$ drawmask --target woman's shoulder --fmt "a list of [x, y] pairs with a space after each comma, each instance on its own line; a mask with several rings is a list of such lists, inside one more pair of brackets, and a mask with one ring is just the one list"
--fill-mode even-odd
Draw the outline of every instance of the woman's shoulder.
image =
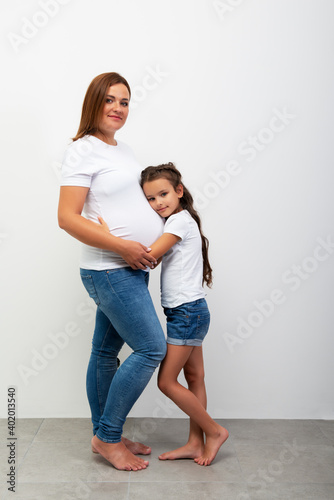
[[112, 153], [121, 152], [122, 154], [134, 156], [132, 149], [128, 146], [125, 142], [117, 140], [117, 146], [112, 146], [102, 141], [96, 137], [91, 135], [87, 135], [83, 137], [71, 142], [67, 147], [65, 153], [67, 155], [73, 156], [77, 156], [81, 158], [88, 158], [86, 157], [94, 158], [96, 154], [98, 157], [107, 155], [108, 157]]
[[117, 147], [121, 150], [128, 153], [129, 154], [133, 156], [135, 156], [133, 149], [126, 143], [117, 139]]
[[75, 152], [81, 155], [84, 153], [86, 156], [89, 152], [93, 152], [95, 145], [92, 136], [87, 135], [83, 137], [71, 142], [67, 145], [66, 152], [70, 152], [75, 153]]

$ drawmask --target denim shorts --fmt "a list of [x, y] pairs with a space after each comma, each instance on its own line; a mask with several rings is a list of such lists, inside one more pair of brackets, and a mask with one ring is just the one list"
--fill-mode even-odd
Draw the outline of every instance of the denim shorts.
[[186, 303], [174, 308], [164, 308], [164, 312], [167, 318], [167, 343], [175, 345], [200, 346], [202, 343], [208, 331], [210, 322], [210, 313], [205, 299], [201, 298], [192, 302]]

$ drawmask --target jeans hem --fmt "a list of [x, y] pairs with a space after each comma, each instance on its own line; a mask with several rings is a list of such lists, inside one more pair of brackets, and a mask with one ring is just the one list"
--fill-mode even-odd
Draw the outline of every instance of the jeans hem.
[[114, 440], [112, 440], [105, 438], [99, 436], [97, 432], [95, 435], [99, 440], [100, 440], [106, 443], [112, 444], [116, 444], [121, 442], [121, 439], [116, 441]]

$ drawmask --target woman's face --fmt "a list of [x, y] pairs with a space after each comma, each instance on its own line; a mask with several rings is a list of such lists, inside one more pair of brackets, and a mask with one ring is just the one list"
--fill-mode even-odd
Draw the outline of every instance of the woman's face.
[[124, 125], [128, 116], [129, 108], [129, 102], [130, 98], [128, 89], [125, 85], [120, 83], [109, 87], [105, 99], [105, 103], [103, 108], [99, 126], [100, 131], [107, 136], [112, 135]]

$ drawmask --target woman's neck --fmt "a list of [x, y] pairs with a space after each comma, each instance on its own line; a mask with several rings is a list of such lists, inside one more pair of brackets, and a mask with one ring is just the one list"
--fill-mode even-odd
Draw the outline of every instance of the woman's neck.
[[117, 142], [115, 138], [114, 137], [115, 134], [104, 134], [100, 131], [98, 131], [95, 133], [95, 137], [96, 137], [107, 144], [114, 146], [118, 145], [117, 144]]

